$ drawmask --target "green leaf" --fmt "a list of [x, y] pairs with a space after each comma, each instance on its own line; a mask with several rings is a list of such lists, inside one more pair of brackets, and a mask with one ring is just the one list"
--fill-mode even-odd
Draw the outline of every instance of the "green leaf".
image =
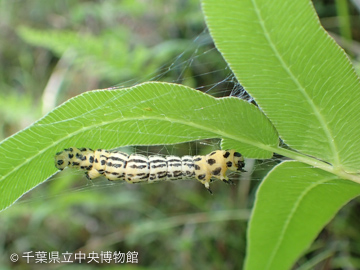
[[275, 167], [266, 177], [259, 188], [256, 197], [256, 201], [249, 226], [248, 233], [247, 259], [244, 268], [250, 270], [257, 269], [268, 270], [272, 269], [277, 270], [290, 269], [296, 260], [309, 246], [321, 230], [334, 216], [339, 209], [350, 200], [360, 194], [360, 186], [350, 181], [339, 180], [336, 176], [302, 163], [294, 161], [286, 161]]
[[268, 120], [256, 106], [234, 97], [222, 98], [215, 98], [203, 93], [181, 85], [154, 82], [142, 84], [131, 88], [118, 90], [104, 90], [87, 92], [72, 99], [57, 108], [28, 128], [3, 141], [0, 145], [1, 160], [0, 171], [0, 209], [4, 209], [10, 205], [23, 194], [42, 182], [56, 172], [54, 164], [54, 156], [56, 152], [71, 146], [111, 149], [121, 146], [132, 145], [171, 144], [208, 138], [222, 138], [222, 147], [237, 149], [246, 157], [255, 158], [271, 158], [272, 152], [267, 149], [276, 147], [278, 143], [278, 137], [276, 131]]
[[275, 126], [280, 136], [290, 147], [310, 156], [314, 156], [330, 163], [339, 170], [350, 172], [358, 172], [360, 165], [360, 111], [360, 82], [345, 53], [323, 29], [309, 0], [298, 0], [294, 1], [282, 0], [273, 1], [263, 0], [228, 0], [224, 1], [210, 0], [203, 0], [203, 6], [208, 27], [218, 49], [226, 60], [240, 82], [255, 99], [257, 103]]

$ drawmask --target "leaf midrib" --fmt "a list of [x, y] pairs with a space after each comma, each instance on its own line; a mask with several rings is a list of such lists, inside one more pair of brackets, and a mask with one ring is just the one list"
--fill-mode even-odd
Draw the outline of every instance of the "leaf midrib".
[[291, 78], [305, 98], [305, 99], [313, 110], [313, 111], [321, 126], [326, 136], [331, 149], [334, 160], [333, 161], [334, 165], [339, 165], [340, 161], [338, 153], [338, 148], [335, 143], [331, 130], [327, 124], [324, 118], [321, 114], [319, 108], [315, 105], [313, 101], [309, 96], [305, 89], [301, 83], [296, 77], [288, 66], [278, 50], [277, 49], [274, 42], [273, 42], [265, 25], [265, 21], [263, 19], [261, 15], [261, 11], [256, 3], [256, 0], [252, 0], [255, 12], [258, 18], [261, 27], [263, 31], [264, 35], [273, 51], [286, 72], [288, 73]]

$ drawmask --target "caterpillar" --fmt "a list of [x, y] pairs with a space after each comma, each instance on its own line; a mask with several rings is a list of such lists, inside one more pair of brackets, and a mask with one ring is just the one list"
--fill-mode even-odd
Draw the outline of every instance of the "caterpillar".
[[90, 180], [103, 175], [110, 181], [123, 180], [129, 183], [146, 182], [152, 182], [170, 180], [196, 179], [201, 182], [211, 194], [210, 184], [212, 178], [219, 179], [228, 184], [232, 183], [226, 175], [227, 170], [244, 172], [244, 159], [242, 155], [234, 150], [216, 150], [204, 156], [186, 156], [180, 157], [171, 155], [165, 156], [152, 155], [148, 156], [137, 154], [133, 154], [129, 155], [123, 152], [117, 151], [110, 151], [101, 149], [93, 150], [89, 148], [77, 148], [71, 147], [55, 154], [55, 165], [57, 169], [62, 170], [66, 167], [72, 167], [85, 171], [86, 177]]

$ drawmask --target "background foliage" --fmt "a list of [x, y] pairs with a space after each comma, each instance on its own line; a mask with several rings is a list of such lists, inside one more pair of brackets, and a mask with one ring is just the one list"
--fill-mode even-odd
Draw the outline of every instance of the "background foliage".
[[[1, 137], [5, 138], [37, 119], [55, 106], [83, 91], [117, 85], [125, 86], [152, 79], [182, 83], [197, 88], [209, 88], [228, 77], [229, 72], [221, 58], [203, 32], [204, 24], [199, 1], [80, 1], [4, 1], [0, 2], [0, 56], [1, 60], [0, 85], [0, 101]], [[63, 173], [25, 195], [17, 204], [0, 214], [1, 246], [0, 263], [3, 269], [23, 269], [24, 261], [14, 264], [9, 261], [10, 254], [32, 250], [85, 251], [118, 250], [139, 252], [139, 263], [133, 269], [147, 268], [210, 269], [241, 269], [245, 252], [245, 240], [246, 222], [256, 186], [269, 167], [280, 160], [275, 159], [267, 162], [256, 161], [254, 174], [242, 176], [242, 180], [234, 188], [215, 183], [215, 195], [211, 197], [195, 182], [134, 186], [125, 185], [109, 186], [102, 178], [90, 185], [81, 174]], [[358, 202], [353, 202], [343, 209], [339, 214], [324, 230], [308, 252], [298, 263], [305, 269], [314, 269], [360, 268], [360, 261]], [[347, 9], [331, 1], [316, 1], [315, 5], [327, 29], [344, 36], [338, 40], [348, 51], [357, 66], [357, 42], [348, 43], [352, 35], [354, 40], [359, 39], [359, 23], [356, 6], [350, 5]], [[167, 148], [158, 147], [139, 149], [152, 152], [175, 153], [180, 155], [198, 152], [206, 153], [216, 146], [216, 142], [207, 141], [208, 148], [197, 143], [180, 145]], [[235, 87], [230, 78], [213, 89], [212, 94], [226, 95]], [[341, 20], [337, 20], [337, 12], [341, 12]]]

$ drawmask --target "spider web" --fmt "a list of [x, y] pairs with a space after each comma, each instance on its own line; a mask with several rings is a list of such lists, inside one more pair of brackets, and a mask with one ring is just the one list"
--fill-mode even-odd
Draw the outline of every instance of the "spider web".
[[[150, 74], [146, 74], [141, 78], [135, 78], [115, 85], [109, 89], [130, 87], [148, 81], [164, 81], [174, 83], [187, 85], [187, 81], [206, 82], [210, 82], [212, 83], [204, 84], [188, 85], [198, 90], [217, 97], [230, 96], [234, 96], [248, 101], [253, 102], [252, 98], [245, 90], [237, 80], [225, 61], [215, 47], [213, 43], [207, 28], [205, 28], [197, 37], [193, 39], [191, 45], [189, 45], [187, 49], [170, 61], [162, 66], [156, 71]], [[209, 55], [217, 55], [218, 57], [217, 62], [209, 62]], [[206, 72], [202, 72], [207, 65], [217, 67], [217, 69], [212, 69]], [[187, 69], [195, 72], [195, 74], [188, 75]]]

